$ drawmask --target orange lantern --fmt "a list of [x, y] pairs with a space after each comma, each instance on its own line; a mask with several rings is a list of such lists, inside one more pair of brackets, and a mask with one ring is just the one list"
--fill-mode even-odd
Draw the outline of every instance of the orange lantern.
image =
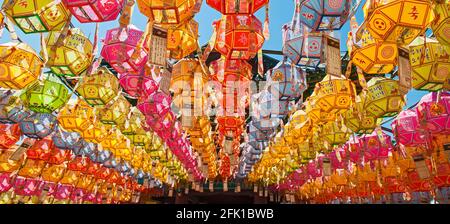
[[450, 2], [447, 0], [436, 0], [437, 4], [434, 6], [435, 20], [431, 23], [431, 27], [433, 30], [433, 32], [440, 44], [441, 44], [445, 47], [448, 54], [450, 54]]
[[12, 43], [0, 44], [0, 87], [11, 89], [22, 89], [24, 88], [36, 80], [41, 73], [41, 70], [43, 66], [43, 61], [30, 46], [24, 43]]
[[58, 119], [59, 125], [68, 131], [75, 131], [81, 133], [91, 126], [94, 118], [93, 108], [89, 106], [86, 102], [82, 100], [78, 100], [75, 105], [68, 104], [62, 109], [58, 115]]
[[19, 125], [17, 124], [0, 124], [0, 149], [8, 149], [15, 145], [19, 140], [21, 135], [21, 131]]
[[148, 17], [157, 24], [168, 25], [173, 25], [180, 24], [186, 21], [194, 16], [194, 14], [200, 11], [201, 5], [203, 0], [137, 0], [137, 4], [139, 9], [141, 13]]
[[249, 60], [249, 59], [253, 58], [262, 47], [264, 43], [265, 39], [262, 32], [262, 23], [253, 15], [224, 15], [221, 20], [216, 21], [216, 28], [217, 36], [215, 48], [219, 53], [225, 56], [229, 59]]
[[100, 117], [100, 121], [104, 124], [111, 125], [116, 125], [120, 126], [124, 124], [130, 111], [130, 107], [131, 107], [130, 103], [121, 95], [116, 101], [112, 102], [108, 105], [101, 109], [99, 113]]
[[175, 59], [181, 59], [189, 55], [197, 50], [198, 46], [197, 42], [198, 38], [198, 23], [193, 19], [188, 21], [175, 28], [169, 28], [167, 34], [167, 48], [170, 52], [169, 57]]

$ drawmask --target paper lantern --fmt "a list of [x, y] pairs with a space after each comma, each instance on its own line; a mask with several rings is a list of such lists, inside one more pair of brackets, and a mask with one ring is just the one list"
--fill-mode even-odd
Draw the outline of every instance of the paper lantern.
[[46, 38], [47, 51], [49, 56], [48, 61], [46, 65], [51, 69], [54, 74], [64, 76], [79, 76], [88, 69], [92, 62], [93, 58], [93, 46], [88, 37], [85, 36], [79, 28], [72, 28], [67, 31], [67, 35], [63, 34], [62, 31], [52, 31]]
[[61, 108], [66, 104], [70, 97], [68, 90], [64, 85], [53, 76], [49, 76], [44, 80], [36, 83], [26, 89], [21, 96], [23, 103], [31, 110], [35, 112], [42, 113], [51, 113]]
[[300, 21], [304, 24], [310, 28], [314, 30], [339, 30], [347, 21], [350, 18], [354, 15], [361, 1], [357, 0], [344, 1], [340, 0], [307, 0], [301, 2], [300, 16]]
[[97, 72], [91, 75], [85, 77], [77, 90], [79, 94], [83, 97], [86, 102], [92, 106], [102, 106], [106, 105], [111, 101], [118, 95], [118, 91], [119, 85], [117, 78], [107, 69], [103, 67], [100, 67]]
[[234, 60], [226, 59], [225, 57], [221, 57], [221, 58], [210, 63], [210, 69], [214, 80], [219, 82], [223, 85], [227, 86], [227, 83], [236, 84], [232, 82], [241, 82], [243, 85], [245, 81], [249, 81], [252, 77], [252, 66], [247, 62], [243, 60]]
[[24, 158], [24, 154], [19, 157], [18, 160], [11, 160], [10, 157], [15, 153], [16, 149], [9, 149], [5, 150], [1, 150], [3, 151], [0, 153], [0, 173], [8, 173], [13, 172], [19, 170], [23, 163], [25, 156]]
[[354, 104], [356, 92], [354, 84], [349, 80], [342, 77], [338, 78], [334, 76], [328, 75], [318, 84], [318, 91], [316, 97], [316, 104], [322, 111], [330, 113], [344, 112], [349, 109], [350, 106]]
[[434, 134], [439, 134], [446, 135], [450, 130], [450, 121], [449, 117], [450, 109], [450, 94], [447, 90], [439, 93], [434, 92], [426, 95], [421, 99], [416, 108], [419, 122], [421, 127], [430, 132]]
[[120, 85], [125, 92], [132, 97], [136, 97], [137, 98], [142, 97], [146, 95], [149, 95], [157, 91], [159, 87], [157, 81], [153, 80], [151, 74], [147, 73], [144, 68], [142, 71], [136, 74], [134, 73], [128, 73], [120, 74], [119, 77], [119, 81]]
[[171, 97], [166, 94], [162, 92], [156, 92], [152, 94], [139, 100], [137, 107], [145, 116], [148, 116], [161, 117], [170, 111]]
[[450, 17], [450, 10], [449, 1], [436, 1], [437, 3], [434, 7], [435, 18], [433, 22], [431, 23], [431, 27], [433, 30], [433, 32], [440, 44], [444, 45], [446, 48], [447, 53], [450, 54], [450, 33], [449, 29], [450, 25], [449, 19]]
[[57, 125], [55, 132], [52, 136], [52, 140], [57, 148], [64, 150], [71, 150], [75, 148], [78, 143], [82, 140], [81, 135], [77, 132], [67, 132], [63, 130], [58, 126]]
[[337, 122], [328, 122], [322, 126], [322, 132], [320, 133], [323, 137], [325, 141], [326, 141], [331, 145], [338, 145], [343, 144], [347, 141], [350, 136], [351, 132], [352, 131], [345, 126]]
[[388, 73], [392, 71], [396, 65], [398, 56], [398, 48], [396, 43], [387, 41], [376, 40], [365, 30], [363, 43], [361, 47], [355, 47], [351, 54], [352, 62], [357, 66], [364, 72], [368, 74], [383, 74]]
[[[133, 25], [129, 25], [124, 28], [119, 27], [107, 31], [102, 50], [101, 55], [107, 63], [119, 73], [134, 73], [136, 74], [140, 72], [147, 61], [148, 50], [146, 47], [138, 48], [137, 45], [144, 34], [145, 33]], [[137, 49], [140, 52], [136, 52]]]
[[130, 107], [131, 107], [130, 103], [121, 95], [116, 101], [112, 102], [111, 101], [109, 105], [107, 105], [99, 111], [100, 119], [99, 119], [103, 124], [110, 125], [116, 125], [120, 126], [124, 124], [130, 111]]
[[400, 112], [392, 124], [392, 128], [397, 142], [402, 144], [406, 146], [415, 146], [425, 144], [427, 140], [425, 133], [419, 129], [420, 125], [418, 119], [417, 114], [415, 110], [407, 110]]
[[216, 21], [216, 28], [217, 36], [215, 48], [218, 52], [227, 58], [237, 60], [237, 59], [246, 60], [253, 58], [262, 47], [265, 39], [262, 33], [262, 23], [253, 15], [224, 15], [221, 20]]
[[12, 43], [0, 44], [0, 87], [8, 89], [22, 89], [24, 88], [36, 80], [41, 73], [41, 70], [43, 66], [43, 61], [30, 46], [24, 43], [14, 43], [10, 42]]
[[[403, 95], [399, 91], [399, 81], [389, 79], [374, 77], [367, 83], [368, 87], [366, 102], [364, 109], [370, 114], [378, 118], [384, 117], [388, 117], [396, 115], [402, 109], [405, 104], [405, 100]], [[364, 95], [360, 97], [365, 97]]]
[[324, 50], [326, 34], [323, 34], [319, 32], [313, 32], [309, 31], [305, 28], [299, 24], [295, 26], [291, 24], [285, 24], [283, 27], [283, 55], [287, 56], [291, 61], [295, 64], [311, 67], [316, 67], [323, 62], [322, 54]]
[[14, 1], [11, 5], [6, 1], [4, 2], [3, 7], [7, 6], [9, 7], [4, 9], [7, 16], [12, 19], [23, 32], [29, 34], [27, 33], [45, 32], [55, 30], [61, 30], [70, 19], [70, 12], [64, 7], [62, 3], [58, 1], [48, 0], [37, 1], [29, 0], [23, 0], [21, 1]]
[[0, 124], [0, 149], [8, 149], [15, 145], [19, 140], [21, 136], [21, 132], [20, 128], [18, 124]]
[[218, 0], [206, 0], [206, 3], [211, 7], [218, 11], [222, 14], [228, 15], [231, 14], [253, 14], [263, 7], [269, 4], [269, 0], [240, 0], [236, 1]]
[[1, 96], [0, 99], [0, 123], [17, 123], [21, 121], [26, 117], [30, 115], [33, 112], [28, 111], [20, 102], [19, 97], [20, 92], [16, 92], [6, 91], [4, 92], [0, 91]]
[[137, 4], [139, 9], [141, 13], [148, 17], [157, 24], [166, 25], [175, 25], [180, 24], [192, 18], [194, 14], [200, 11], [202, 0], [158, 0], [154, 1], [144, 0], [137, 0]]
[[276, 96], [278, 96], [280, 100], [289, 100], [294, 99], [300, 97], [307, 87], [306, 80], [305, 76], [298, 66], [288, 64], [286, 61], [284, 61], [279, 63], [276, 67], [270, 70], [267, 75], [268, 85], [269, 91]]
[[321, 110], [317, 103], [317, 97], [315, 92], [313, 92], [313, 93], [308, 99], [305, 103], [306, 104], [305, 111], [313, 123], [315, 123], [319, 124], [334, 121], [336, 120], [336, 113], [329, 113]]
[[363, 98], [357, 95], [356, 100], [356, 104], [349, 110], [345, 114], [344, 124], [355, 133], [372, 133], [375, 128], [381, 125], [382, 119], [377, 118], [372, 115], [363, 109], [364, 108], [366, 97]]
[[46, 164], [46, 162], [42, 160], [36, 159], [38, 160], [27, 158], [24, 163], [22, 167], [20, 169], [18, 173], [19, 176], [29, 179], [37, 179], [41, 174]]
[[198, 46], [197, 42], [198, 40], [198, 24], [193, 18], [187, 22], [182, 24], [175, 28], [169, 28], [167, 34], [167, 48], [170, 52], [169, 57], [173, 59], [181, 59], [189, 55], [197, 50]]
[[[423, 33], [430, 23], [432, 18], [431, 4], [429, 1], [417, 0], [388, 0], [381, 4], [376, 4], [370, 5], [372, 11], [367, 17], [365, 24], [362, 25], [360, 29], [367, 29], [375, 39], [395, 42], [401, 45], [406, 45], [410, 43], [418, 36]], [[368, 1], [366, 4], [370, 4]], [[401, 33], [403, 35], [397, 35]]]
[[58, 115], [58, 119], [59, 125], [67, 131], [69, 131], [81, 133], [91, 126], [94, 118], [93, 108], [88, 105], [85, 101], [79, 99], [73, 106], [70, 102], [63, 108]]
[[450, 76], [450, 59], [449, 55], [445, 50], [444, 46], [443, 46], [431, 39], [427, 39], [425, 45], [425, 41], [421, 38], [417, 38], [413, 43], [409, 45], [410, 49], [410, 57], [409, 57], [412, 69], [412, 86], [416, 89], [421, 90], [436, 91], [442, 89], [444, 84]]
[[63, 0], [64, 5], [66, 6], [75, 17], [76, 19], [82, 23], [95, 22], [104, 22], [109, 21], [116, 20], [123, 6], [126, 1], [122, 0], [108, 0], [104, 1], [100, 0], [81, 0], [75, 1], [67, 0]]
[[22, 133], [28, 137], [33, 138], [44, 138], [52, 133], [54, 129], [54, 127], [56, 123], [56, 117], [51, 114], [35, 113], [24, 119], [19, 123]]
[[375, 130], [374, 133], [360, 137], [359, 139], [361, 147], [363, 147], [365, 153], [364, 156], [365, 161], [373, 161], [383, 159], [387, 159], [388, 157], [389, 152], [391, 152], [394, 148], [391, 141], [391, 137], [384, 133], [385, 132], [378, 133]]
[[81, 133], [80, 133], [84, 140], [88, 142], [97, 143], [101, 143], [108, 134], [104, 125], [97, 123], [98, 124], [94, 124]]

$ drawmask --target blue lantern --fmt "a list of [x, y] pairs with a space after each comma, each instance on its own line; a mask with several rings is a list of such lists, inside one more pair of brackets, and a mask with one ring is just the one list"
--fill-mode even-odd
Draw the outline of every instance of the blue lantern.
[[44, 138], [48, 136], [53, 132], [56, 122], [56, 116], [52, 115], [53, 114], [36, 113], [32, 113], [32, 114], [24, 119], [19, 123], [22, 133], [26, 136], [31, 138], [40, 139]]
[[63, 130], [58, 126], [57, 125], [55, 132], [52, 136], [52, 140], [57, 148], [58, 148], [62, 150], [73, 150], [74, 147], [76, 147], [77, 143], [82, 140], [81, 136], [79, 133], [75, 132], [67, 132]]
[[268, 83], [269, 91], [279, 97], [279, 99], [284, 101], [294, 99], [300, 97], [307, 88], [306, 77], [302, 70], [297, 66], [287, 63], [286, 58], [279, 63], [276, 67], [268, 71], [267, 75], [266, 75]]
[[8, 90], [6, 91], [0, 91], [0, 123], [16, 123], [20, 122], [26, 117], [30, 116], [32, 114], [20, 103], [19, 98], [18, 92], [10, 91], [12, 90]]

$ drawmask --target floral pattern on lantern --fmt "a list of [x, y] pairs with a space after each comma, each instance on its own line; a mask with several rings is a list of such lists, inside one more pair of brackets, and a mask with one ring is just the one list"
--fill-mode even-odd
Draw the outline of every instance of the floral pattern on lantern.
[[136, 97], [137, 98], [142, 97], [146, 95], [149, 95], [157, 91], [159, 87], [157, 82], [152, 78], [151, 74], [147, 73], [144, 68], [141, 72], [134, 74], [136, 73], [129, 73], [119, 74], [119, 81], [120, 85], [125, 92], [132, 97]]
[[49, 76], [44, 80], [36, 83], [26, 89], [21, 96], [22, 100], [27, 107], [32, 111], [40, 113], [51, 113], [61, 108], [66, 104], [70, 97], [68, 90], [62, 83], [52, 76]]
[[262, 24], [256, 16], [252, 15], [227, 15], [222, 17], [222, 20], [216, 21], [216, 28], [217, 36], [215, 48], [219, 53], [229, 59], [233, 59], [248, 60], [254, 57], [263, 45], [265, 39], [262, 33]]
[[87, 103], [93, 106], [102, 106], [106, 105], [118, 95], [119, 84], [117, 79], [107, 68], [101, 67], [93, 74], [85, 77], [77, 90], [80, 95], [84, 98]]
[[24, 119], [19, 123], [22, 133], [28, 137], [33, 138], [41, 139], [44, 138], [49, 135], [53, 132], [56, 121], [56, 117], [51, 114], [35, 113], [31, 115]]
[[[399, 85], [398, 81], [379, 77], [375, 77], [370, 80], [367, 84], [368, 88], [366, 102], [364, 109], [370, 114], [378, 118], [394, 116], [400, 112], [405, 104], [405, 100], [403, 95], [399, 91]], [[360, 97], [366, 97], [365, 95]]]
[[173, 25], [180, 24], [184, 22], [193, 17], [195, 13], [199, 12], [202, 4], [202, 0], [137, 0], [137, 4], [139, 9], [141, 13], [148, 17], [157, 24], [166, 25]]
[[[46, 39], [47, 50], [49, 55], [47, 66], [51, 69], [54, 74], [64, 76], [78, 76], [85, 72], [92, 63], [93, 55], [93, 46], [88, 37], [85, 36], [79, 28], [72, 28], [67, 31], [66, 37], [61, 31], [54, 31], [50, 32]], [[61, 41], [60, 38], [64, 38]]]
[[64, 4], [77, 19], [79, 21], [82, 23], [95, 22], [104, 22], [109, 21], [116, 20], [123, 6], [124, 6], [125, 0], [80, 0], [76, 1], [68, 0], [61, 0]]
[[[46, 32], [54, 30], [61, 30], [70, 19], [70, 13], [64, 6], [60, 1], [48, 0], [42, 0], [38, 1], [32, 0], [23, 0], [19, 1], [15, 1], [9, 8], [5, 8], [5, 12], [8, 17], [12, 19], [23, 32], [26, 33]], [[3, 8], [8, 4], [8, 1], [4, 1]]]
[[41, 73], [43, 65], [43, 61], [32, 48], [28, 45], [24, 43], [12, 43], [0, 44], [0, 87], [8, 89], [22, 89], [24, 88], [36, 80]]
[[444, 84], [450, 76], [450, 57], [443, 46], [431, 39], [424, 40], [421, 38], [417, 38], [414, 42], [409, 45], [410, 51], [409, 57], [412, 69], [412, 86], [416, 89], [421, 90], [436, 91], [442, 89]]
[[[104, 40], [104, 45], [102, 49], [101, 55], [107, 63], [119, 73], [123, 74], [126, 73], [133, 73], [137, 74], [141, 71], [147, 60], [147, 56], [148, 50], [146, 47], [138, 48], [137, 46], [144, 32], [140, 30], [133, 25], [129, 25], [124, 28], [119, 27], [107, 31], [106, 36]], [[136, 50], [140, 50], [137, 53]]]

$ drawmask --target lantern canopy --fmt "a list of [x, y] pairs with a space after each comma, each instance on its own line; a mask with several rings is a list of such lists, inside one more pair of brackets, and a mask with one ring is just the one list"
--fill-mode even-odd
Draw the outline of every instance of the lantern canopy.
[[67, 35], [65, 36], [62, 31], [54, 31], [50, 32], [46, 39], [47, 50], [49, 57], [47, 65], [52, 71], [55, 74], [63, 76], [78, 76], [85, 72], [92, 63], [93, 55], [93, 46], [88, 37], [85, 36], [79, 28], [72, 28], [67, 31]]
[[182, 24], [175, 28], [169, 28], [167, 34], [167, 48], [170, 52], [169, 57], [173, 59], [181, 59], [189, 55], [197, 50], [198, 46], [197, 42], [198, 38], [198, 24], [193, 18], [187, 22]]
[[217, 36], [215, 48], [219, 53], [225, 56], [229, 59], [237, 59], [248, 60], [254, 57], [262, 47], [265, 39], [262, 33], [262, 23], [253, 15], [227, 15], [222, 17], [222, 20], [216, 21], [216, 28]]
[[23, 89], [31, 83], [35, 81], [41, 73], [41, 70], [43, 66], [43, 61], [30, 46], [24, 43], [14, 43], [10, 42], [12, 43], [0, 44], [0, 87], [8, 89]]
[[25, 90], [21, 96], [22, 100], [27, 107], [31, 110], [35, 112], [42, 113], [51, 113], [56, 110], [62, 108], [66, 104], [70, 97], [67, 89], [64, 84], [63, 84], [53, 76], [49, 75], [45, 80], [37, 82]]
[[157, 24], [166, 25], [175, 25], [180, 24], [184, 22], [193, 17], [195, 13], [199, 12], [202, 4], [202, 0], [145, 0], [137, 0], [137, 4], [139, 9], [141, 13], [148, 17]]
[[338, 30], [346, 23], [348, 19], [354, 15], [361, 1], [359, 0], [342, 1], [338, 0], [337, 1], [331, 0], [306, 0], [301, 2], [301, 7], [300, 11], [301, 19], [300, 21], [311, 29], [316, 31], [321, 30]]
[[367, 99], [364, 109], [369, 113], [378, 118], [383, 117], [388, 117], [396, 115], [402, 109], [405, 104], [405, 100], [403, 95], [399, 92], [398, 85], [399, 85], [398, 81], [379, 77], [376, 77], [371, 79], [368, 83]]
[[56, 121], [56, 117], [51, 114], [35, 113], [22, 120], [19, 124], [23, 134], [31, 138], [44, 138], [49, 135], [53, 132]]
[[[15, 1], [7, 8], [5, 10], [6, 15], [14, 21], [24, 33], [29, 34], [27, 33], [46, 32], [56, 30], [61, 30], [70, 19], [70, 13], [64, 6], [60, 1], [46, 0], [37, 1], [31, 0], [23, 0], [21, 1]], [[8, 1], [4, 1], [3, 7], [8, 6]]]
[[218, 11], [222, 14], [228, 15], [231, 14], [253, 14], [266, 5], [269, 4], [269, 0], [240, 0], [236, 1], [220, 0], [206, 0], [206, 3], [213, 8]]
[[116, 125], [120, 126], [124, 124], [130, 111], [130, 107], [131, 107], [130, 103], [121, 95], [116, 101], [112, 102], [108, 105], [103, 108], [99, 111], [100, 119], [101, 123], [112, 125]]
[[77, 19], [79, 21], [82, 23], [95, 22], [104, 22], [109, 21], [116, 20], [123, 6], [126, 1], [124, 0], [80, 0], [76, 1], [68, 0], [61, 0], [64, 4]]
[[77, 90], [80, 95], [85, 99], [87, 103], [93, 106], [102, 106], [107, 104], [117, 96], [118, 92], [119, 84], [117, 79], [107, 68], [101, 67], [93, 74], [85, 77]]
[[364, 110], [364, 106], [366, 101], [367, 100], [357, 95], [356, 100], [356, 104], [349, 110], [345, 114], [344, 124], [355, 133], [368, 133], [366, 134], [372, 133], [374, 129], [380, 125], [383, 119], [376, 118], [376, 117]]
[[441, 44], [431, 39], [424, 39], [419, 37], [414, 42], [409, 45], [410, 49], [410, 61], [412, 69], [412, 86], [416, 89], [423, 90], [436, 91], [442, 89], [444, 84], [450, 76], [450, 59], [449, 54]]
[[[104, 40], [104, 45], [102, 49], [101, 54], [105, 61], [109, 63], [117, 72], [122, 74], [127, 73], [136, 73], [140, 72], [147, 60], [147, 55], [148, 51], [147, 47], [137, 48], [138, 43], [144, 34], [145, 33], [133, 25], [129, 25], [125, 28], [118, 27], [107, 31], [106, 36]], [[135, 51], [139, 50], [139, 52]]]

